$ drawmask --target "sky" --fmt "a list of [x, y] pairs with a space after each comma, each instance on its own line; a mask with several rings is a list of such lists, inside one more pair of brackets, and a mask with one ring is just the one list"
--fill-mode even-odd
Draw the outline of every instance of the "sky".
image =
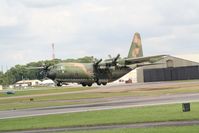
[[126, 57], [128, 53], [134, 32], [139, 32], [141, 35], [144, 53], [144, 56], [148, 56], [160, 54], [167, 54], [199, 62], [199, 1], [197, 0], [0, 0], [0, 65], [4, 70], [18, 64], [22, 65], [30, 62], [42, 60], [52, 59], [52, 51], [51, 44], [55, 43], [55, 54], [56, 58], [64, 59], [71, 58], [77, 58], [85, 56], [93, 56], [97, 58], [106, 58], [110, 53], [113, 57], [120, 53], [122, 57]]

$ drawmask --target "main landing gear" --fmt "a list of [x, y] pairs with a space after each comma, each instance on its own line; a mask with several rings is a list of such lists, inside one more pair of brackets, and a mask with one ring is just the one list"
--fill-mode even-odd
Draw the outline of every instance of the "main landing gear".
[[87, 86], [90, 87], [92, 86], [92, 83], [82, 83], [82, 86], [85, 87]]
[[99, 86], [102, 85], [106, 86], [104, 85], [107, 85], [107, 82], [97, 82], [98, 87]]
[[[93, 83], [81, 83], [83, 87], [87, 87], [85, 86], [91, 87]], [[107, 82], [96, 82], [98, 86], [102, 85], [106, 86], [104, 85], [107, 85]]]

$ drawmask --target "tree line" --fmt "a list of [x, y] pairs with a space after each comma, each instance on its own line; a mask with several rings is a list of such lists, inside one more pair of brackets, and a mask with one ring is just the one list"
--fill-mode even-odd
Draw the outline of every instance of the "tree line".
[[34, 67], [40, 67], [45, 65], [48, 66], [63, 62], [73, 62], [86, 63], [90, 63], [94, 61], [95, 60], [93, 56], [84, 56], [86, 57], [75, 59], [69, 59], [63, 60], [59, 59], [49, 60], [34, 62], [29, 63], [25, 65], [16, 65], [8, 70], [8, 71], [4, 73], [0, 71], [0, 85], [8, 85], [16, 83], [17, 81], [24, 80], [29, 80], [38, 79], [40, 80], [44, 78], [42, 74], [40, 74], [40, 70], [33, 69], [29, 69], [27, 68]]

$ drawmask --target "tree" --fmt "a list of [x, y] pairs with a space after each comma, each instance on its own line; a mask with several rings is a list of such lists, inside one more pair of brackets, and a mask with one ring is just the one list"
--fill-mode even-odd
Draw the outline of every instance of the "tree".
[[2, 71], [0, 71], [0, 85], [4, 84], [3, 83], [3, 75], [4, 75]]
[[61, 62], [73, 62], [86, 63], [90, 63], [94, 61], [94, 57], [92, 56], [84, 56], [86, 57], [75, 59], [71, 59], [63, 60], [59, 59], [49, 60], [35, 62], [31, 62], [26, 65], [17, 65], [8, 70], [7, 72], [3, 74], [4, 73], [0, 72], [0, 84], [5, 85], [13, 84], [17, 82], [18, 81], [25, 79], [42, 79], [44, 78], [43, 75], [40, 74], [41, 71], [37, 69], [29, 69], [27, 68], [34, 67], [49, 66], [54, 65]]

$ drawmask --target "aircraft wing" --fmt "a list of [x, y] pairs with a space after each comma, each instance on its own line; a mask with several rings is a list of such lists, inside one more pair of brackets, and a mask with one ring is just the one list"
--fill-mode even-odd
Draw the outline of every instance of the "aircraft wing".
[[146, 62], [153, 63], [158, 61], [167, 56], [169, 55], [158, 55], [156, 56], [151, 56], [145, 57], [131, 58], [126, 58], [125, 61], [125, 65], [137, 64]]

